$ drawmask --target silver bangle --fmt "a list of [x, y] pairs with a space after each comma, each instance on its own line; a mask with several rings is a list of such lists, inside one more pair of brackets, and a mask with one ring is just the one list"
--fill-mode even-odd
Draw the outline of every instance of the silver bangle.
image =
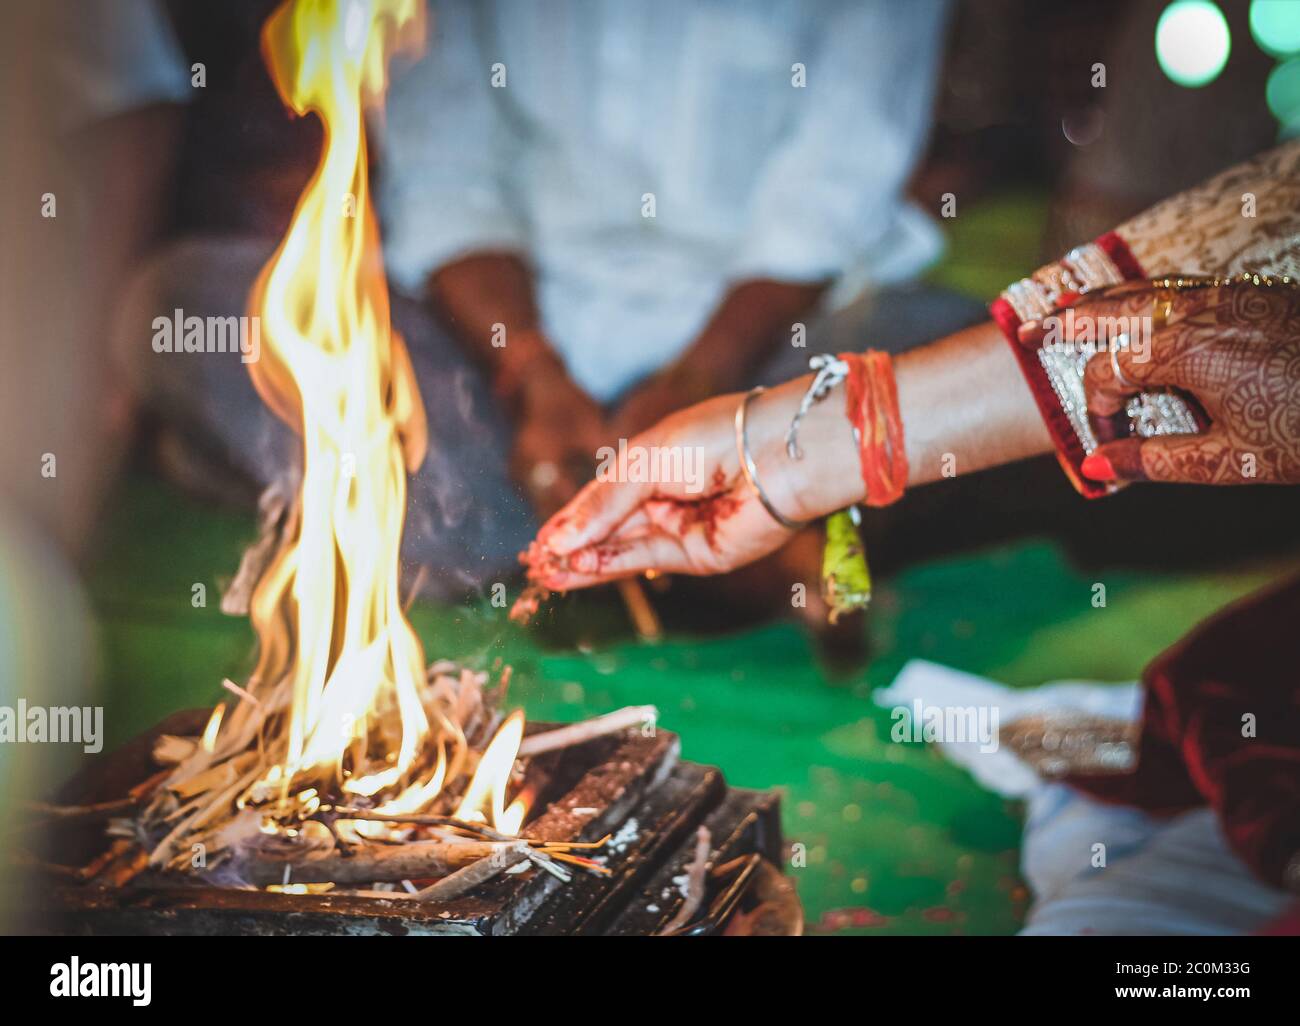
[[750, 390], [742, 399], [735, 414], [735, 429], [737, 449], [743, 474], [764, 508], [772, 518], [782, 526], [790, 530], [799, 530], [806, 526], [810, 521], [794, 521], [781, 514], [773, 505], [759, 483], [756, 465], [750, 452], [747, 434], [747, 412], [750, 402], [766, 390], [761, 386]]

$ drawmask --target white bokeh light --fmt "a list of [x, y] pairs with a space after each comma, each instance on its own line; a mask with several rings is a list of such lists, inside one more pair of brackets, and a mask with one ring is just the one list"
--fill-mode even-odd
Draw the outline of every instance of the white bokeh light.
[[1226, 64], [1231, 48], [1231, 38], [1227, 22], [1219, 8], [1209, 0], [1175, 0], [1162, 13], [1156, 27], [1155, 50], [1161, 69], [1173, 82], [1186, 87], [1200, 87], [1214, 80]]

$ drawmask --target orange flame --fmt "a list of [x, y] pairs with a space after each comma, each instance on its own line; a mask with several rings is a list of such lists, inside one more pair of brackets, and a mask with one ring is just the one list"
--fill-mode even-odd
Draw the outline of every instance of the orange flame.
[[471, 822], [484, 819], [484, 809], [490, 810], [492, 824], [502, 833], [517, 834], [527, 810], [526, 802], [518, 798], [507, 809], [504, 804], [511, 771], [523, 736], [524, 719], [522, 712], [516, 711], [507, 718], [483, 754], [476, 772], [462, 799], [455, 818]]
[[[262, 321], [262, 358], [248, 365], [258, 392], [273, 411], [302, 434], [303, 468], [299, 506], [291, 536], [258, 583], [250, 607], [260, 647], [255, 682], [292, 681], [286, 756], [265, 780], [288, 790], [315, 781], [336, 781], [350, 794], [387, 797], [385, 811], [419, 811], [460, 768], [467, 748], [460, 726], [421, 701], [425, 661], [420, 641], [403, 612], [399, 594], [399, 555], [406, 499], [406, 476], [423, 462], [427, 440], [424, 410], [404, 343], [392, 326], [377, 223], [369, 198], [364, 106], [383, 97], [388, 56], [397, 46], [423, 38], [423, 0], [288, 0], [267, 20], [262, 39], [265, 60], [284, 103], [298, 114], [316, 113], [326, 129], [323, 155], [277, 251], [260, 275], [250, 298], [250, 311]], [[485, 756], [470, 788], [487, 787], [499, 809], [517, 746], [498, 738], [488, 750], [501, 753], [490, 783], [479, 784], [490, 762]], [[425, 781], [412, 780], [435, 747], [438, 763]]]

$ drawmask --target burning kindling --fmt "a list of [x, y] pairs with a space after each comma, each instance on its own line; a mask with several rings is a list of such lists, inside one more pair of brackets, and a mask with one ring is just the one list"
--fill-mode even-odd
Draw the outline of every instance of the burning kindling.
[[[518, 711], [505, 718], [497, 711], [509, 677], [508, 670], [495, 688], [485, 687], [488, 676], [441, 663], [433, 665], [417, 687], [420, 706], [430, 721], [457, 725], [458, 749], [450, 760], [446, 742], [418, 751], [410, 773], [391, 788], [360, 788], [349, 751], [343, 754], [337, 771], [290, 776], [274, 753], [284, 753], [291, 712], [284, 689], [267, 704], [250, 693], [244, 700], [246, 727], [219, 749], [225, 706], [215, 708], [201, 737], [160, 736], [153, 747], [154, 761], [172, 766], [140, 787], [136, 807], [133, 815], [109, 820], [109, 833], [125, 841], [104, 878], [122, 884], [144, 870], [162, 877], [177, 875], [232, 886], [268, 887], [295, 894], [342, 886], [366, 893], [378, 886], [424, 880], [390, 897], [451, 898], [524, 861], [565, 881], [572, 866], [599, 873], [604, 868], [579, 852], [604, 843], [533, 841], [519, 838], [528, 800], [518, 796], [507, 804], [507, 791], [527, 790], [528, 753], [519, 759], [524, 720]], [[653, 712], [635, 708], [585, 723], [531, 736], [531, 751], [538, 753], [623, 731]]]
[[[236, 701], [216, 706], [200, 737], [160, 737], [153, 757], [166, 768], [137, 789], [131, 816], [109, 820], [109, 834], [119, 839], [103, 879], [120, 884], [141, 872], [303, 893], [329, 887], [375, 888], [405, 883], [404, 896], [449, 898], [524, 862], [565, 880], [573, 867], [602, 873], [602, 866], [577, 851], [595, 844], [529, 842], [518, 838], [528, 808], [523, 713], [501, 715], [510, 669], [491, 686], [488, 677], [444, 662], [426, 669], [422, 645], [403, 611], [398, 585], [407, 475], [424, 461], [426, 418], [405, 346], [391, 325], [377, 222], [369, 197], [364, 110], [382, 95], [389, 53], [422, 38], [422, 0], [290, 0], [277, 9], [263, 29], [263, 53], [282, 99], [297, 115], [316, 114], [326, 127], [324, 152], [282, 242], [253, 289], [249, 313], [263, 324], [264, 352], [248, 367], [260, 396], [300, 435], [304, 460], [296, 495], [284, 501], [240, 573], [259, 646], [256, 668], [245, 685], [227, 684]], [[558, 739], [551, 747], [628, 727], [626, 718]]]

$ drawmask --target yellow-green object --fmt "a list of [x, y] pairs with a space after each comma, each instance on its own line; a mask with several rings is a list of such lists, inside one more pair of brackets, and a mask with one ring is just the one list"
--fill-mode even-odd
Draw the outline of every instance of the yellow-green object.
[[864, 546], [853, 516], [849, 510], [842, 510], [829, 516], [825, 521], [826, 535], [822, 569], [822, 593], [830, 608], [829, 620], [834, 624], [842, 614], [862, 609], [869, 604], [871, 596], [871, 579]]

